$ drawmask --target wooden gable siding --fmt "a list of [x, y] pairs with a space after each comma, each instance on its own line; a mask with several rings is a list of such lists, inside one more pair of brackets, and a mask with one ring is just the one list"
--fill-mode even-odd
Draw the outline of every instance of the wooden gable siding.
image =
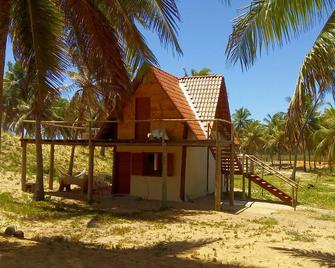
[[[123, 118], [126, 120], [135, 120], [135, 106], [136, 98], [141, 97], [150, 97], [151, 113], [151, 119], [173, 119], [182, 118], [175, 106], [164, 91], [162, 89], [156, 78], [151, 74], [150, 74], [144, 83], [140, 85], [123, 110]], [[178, 140], [182, 139], [183, 135], [184, 128], [182, 123], [174, 122], [152, 122], [150, 127], [151, 131], [157, 129], [166, 129], [169, 139], [174, 140]], [[135, 139], [135, 124], [131, 122], [120, 122], [118, 128], [118, 139]]]
[[[226, 87], [224, 79], [222, 79], [222, 82], [216, 109], [215, 118], [218, 118], [226, 120], [231, 122], [231, 117], [230, 112], [228, 99]], [[230, 129], [231, 125], [227, 123], [224, 124], [224, 130], [225, 134], [230, 134]]]

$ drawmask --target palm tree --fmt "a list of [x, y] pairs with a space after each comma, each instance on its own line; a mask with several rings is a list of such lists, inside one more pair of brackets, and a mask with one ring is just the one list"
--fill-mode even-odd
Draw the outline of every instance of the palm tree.
[[241, 138], [241, 142], [242, 148], [246, 153], [251, 154], [255, 154], [260, 151], [262, 150], [264, 143], [264, 138], [263, 140], [265, 129], [265, 127], [257, 120], [252, 120], [246, 125], [243, 133], [243, 137]]
[[27, 110], [29, 106], [28, 102], [29, 98], [29, 91], [31, 91], [30, 85], [26, 69], [23, 68], [21, 63], [17, 62], [13, 63], [9, 62], [8, 65], [8, 69], [5, 75], [4, 81], [3, 96], [3, 102], [2, 106], [4, 111], [4, 116], [2, 124], [2, 129], [6, 131], [10, 131], [17, 132], [16, 124], [22, 116]]
[[10, 15], [9, 17], [10, 5], [10, 0], [0, 0], [0, 7], [1, 5], [0, 14], [0, 158], [1, 156], [1, 140], [2, 134], [1, 136], [2, 131], [1, 129], [2, 125], [3, 103], [3, 79], [4, 75], [5, 59], [5, 55], [7, 39], [8, 32], [10, 20], [9, 21]]
[[240, 108], [235, 110], [235, 112], [232, 116], [233, 120], [233, 124], [239, 136], [240, 135], [241, 135], [243, 131], [246, 127], [249, 122], [250, 124], [251, 119], [250, 118], [251, 114], [249, 110], [246, 108], [242, 107]]
[[34, 100], [36, 155], [37, 169], [34, 199], [39, 200], [44, 199], [42, 146], [41, 125], [42, 116], [48, 95], [53, 93], [60, 85], [65, 70], [69, 65], [68, 58], [65, 47], [65, 39], [72, 56], [76, 55], [82, 58], [87, 68], [101, 84], [113, 85], [112, 90], [123, 96], [129, 92], [130, 84], [130, 78], [124, 62], [131, 62], [135, 69], [144, 62], [157, 63], [156, 59], [151, 51], [147, 46], [137, 27], [137, 22], [145, 28], [155, 31], [164, 45], [171, 45], [178, 53], [182, 53], [176, 35], [179, 13], [174, 0], [164, 0], [115, 1], [105, 0], [98, 1], [86, 0], [0, 0], [1, 11], [0, 32], [1, 37], [0, 58], [0, 72], [3, 67], [5, 56], [5, 43], [10, 32], [15, 58], [20, 60], [31, 76], [35, 87]]
[[[82, 127], [82, 121], [87, 120], [91, 120], [97, 117], [101, 119], [105, 117], [108, 113], [106, 108], [103, 102], [104, 98], [102, 94], [102, 90], [98, 86], [85, 68], [81, 67], [78, 72], [71, 71], [67, 73], [71, 79], [74, 82], [63, 89], [70, 91], [75, 90], [73, 95], [67, 108], [67, 121], [79, 122], [75, 125], [78, 127]], [[73, 145], [71, 150], [71, 154], [70, 159], [68, 170], [68, 174], [72, 176], [73, 170], [75, 149], [75, 145]], [[79, 132], [77, 128], [74, 132], [74, 138], [77, 138]]]
[[286, 148], [287, 141], [285, 133], [285, 113], [281, 112], [279, 112], [272, 115], [272, 116], [268, 114], [266, 118], [264, 120], [267, 124], [268, 130], [268, 134], [265, 140], [265, 146], [268, 150], [270, 154], [271, 160], [272, 162], [272, 156], [274, 152], [278, 154], [279, 165], [279, 169], [281, 169], [282, 165], [282, 154]]
[[[248, 68], [253, 65], [258, 55], [260, 55], [263, 48], [273, 48], [277, 44], [280, 46], [286, 42], [290, 42], [292, 38], [297, 36], [306, 30], [311, 28], [316, 20], [321, 18], [327, 18], [326, 23], [314, 43], [310, 51], [306, 56], [299, 72], [295, 91], [289, 107], [288, 116], [290, 122], [300, 125], [300, 134], [305, 126], [302, 120], [303, 111], [306, 100], [311, 95], [316, 104], [326, 91], [335, 89], [335, 83], [334, 75], [335, 63], [334, 59], [335, 49], [335, 5], [333, 0], [311, 0], [280, 1], [264, 0], [265, 1], [252, 0], [250, 4], [242, 9], [244, 13], [235, 19], [233, 28], [233, 32], [230, 36], [226, 51], [229, 61], [234, 64], [239, 61], [243, 69]], [[292, 174], [292, 178], [295, 179], [295, 167]], [[300, 143], [300, 138], [296, 141]]]
[[191, 69], [191, 76], [204, 76], [209, 75], [213, 72], [212, 71], [210, 68], [206, 67], [203, 68], [198, 71], [194, 69]]
[[335, 109], [331, 107], [331, 108], [326, 109], [322, 117], [320, 129], [315, 132], [314, 137], [314, 138], [318, 145], [316, 147], [316, 154], [319, 156], [326, 155], [328, 159], [329, 167], [331, 170], [332, 166], [332, 162], [334, 161], [335, 157]]

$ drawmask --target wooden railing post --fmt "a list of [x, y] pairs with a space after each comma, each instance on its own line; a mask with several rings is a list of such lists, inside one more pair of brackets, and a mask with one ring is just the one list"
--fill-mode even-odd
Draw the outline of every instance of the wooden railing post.
[[167, 206], [167, 146], [166, 142], [163, 136], [162, 141], [162, 201], [161, 206], [162, 208], [166, 208]]
[[26, 181], [27, 163], [27, 143], [23, 141], [21, 142], [22, 150], [22, 157], [21, 174], [21, 189], [22, 191], [26, 191]]
[[92, 123], [93, 122], [89, 121], [89, 154], [88, 173], [88, 202], [92, 202], [93, 200], [93, 185], [94, 167], [94, 146], [92, 140]]
[[49, 173], [49, 189], [52, 190], [53, 190], [54, 174], [54, 145], [53, 142], [50, 146], [50, 156]]
[[235, 166], [234, 168], [235, 159], [234, 142], [234, 129], [232, 125], [231, 126], [231, 144], [230, 161], [230, 179], [229, 200], [230, 206], [233, 206], [234, 204], [234, 172]]
[[221, 211], [221, 206], [222, 186], [222, 172], [221, 153], [221, 146], [219, 133], [218, 128], [218, 123], [216, 120], [216, 147], [215, 176], [215, 193], [214, 197], [215, 201], [215, 210], [217, 211]]

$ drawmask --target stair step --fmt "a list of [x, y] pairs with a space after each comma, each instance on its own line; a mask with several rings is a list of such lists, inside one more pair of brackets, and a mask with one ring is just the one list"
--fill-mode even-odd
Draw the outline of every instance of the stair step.
[[280, 199], [281, 200], [285, 203], [289, 205], [292, 205], [292, 201], [293, 201], [292, 197], [291, 197], [273, 185], [269, 183], [268, 182], [257, 175], [252, 173], [246, 173], [245, 176], [261, 187]]

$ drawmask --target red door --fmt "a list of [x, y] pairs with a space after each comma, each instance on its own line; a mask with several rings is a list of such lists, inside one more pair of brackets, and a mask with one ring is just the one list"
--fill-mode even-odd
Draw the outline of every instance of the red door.
[[[148, 97], [140, 97], [135, 99], [135, 119], [138, 120], [146, 120], [151, 118], [151, 111], [150, 98]], [[135, 125], [135, 139], [138, 140], [143, 141], [147, 139], [147, 135], [150, 131], [150, 122], [136, 122]]]
[[114, 185], [113, 189], [114, 189], [113, 193], [124, 194], [129, 194], [130, 192], [131, 169], [131, 153], [123, 152], [118, 152], [116, 153], [115, 164], [116, 165], [115, 170], [116, 174], [115, 175]]

